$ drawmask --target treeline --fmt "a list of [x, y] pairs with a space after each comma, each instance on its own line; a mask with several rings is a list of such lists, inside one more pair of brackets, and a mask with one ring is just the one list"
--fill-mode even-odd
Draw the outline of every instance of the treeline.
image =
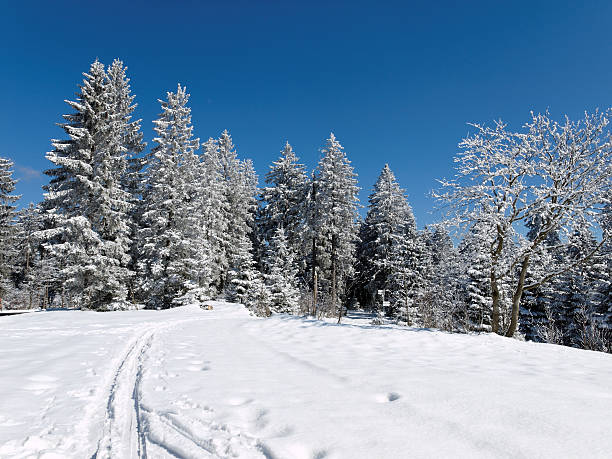
[[[149, 150], [143, 139], [140, 120], [132, 119], [136, 107], [123, 63], [117, 59], [108, 67], [97, 61], [92, 64], [62, 125], [65, 138], [52, 141], [53, 150], [46, 155], [53, 167], [45, 172], [49, 177], [42, 202], [17, 212], [10, 160], [0, 160], [0, 291], [4, 307], [78, 307], [99, 310], [172, 307], [221, 296], [244, 304], [258, 315], [277, 313], [309, 314], [342, 318], [346, 306], [377, 310], [381, 320], [456, 331], [491, 331], [513, 337], [518, 331], [528, 339], [610, 351], [612, 339], [612, 264], [610, 183], [612, 175], [608, 113], [587, 114], [582, 122], [557, 124], [547, 114], [534, 116], [521, 133], [508, 132], [501, 122], [493, 128], [475, 126], [476, 133], [462, 141], [455, 181], [444, 181], [436, 195], [448, 211], [448, 220], [419, 230], [406, 196], [386, 164], [370, 194], [366, 219], [360, 220], [357, 177], [339, 141], [331, 134], [322, 148], [322, 156], [314, 172], [306, 171], [288, 142], [266, 175], [261, 189], [251, 161], [239, 158], [228, 131], [202, 142], [194, 137], [187, 91], [180, 86], [161, 101], [161, 113], [154, 123], [155, 137]], [[453, 244], [450, 228], [459, 229]]]

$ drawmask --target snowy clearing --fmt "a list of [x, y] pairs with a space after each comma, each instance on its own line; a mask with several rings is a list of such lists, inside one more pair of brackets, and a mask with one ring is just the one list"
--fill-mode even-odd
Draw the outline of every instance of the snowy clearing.
[[608, 457], [612, 448], [612, 355], [550, 345], [520, 342], [491, 335], [455, 335], [425, 330], [352, 324], [340, 326], [297, 317], [253, 318], [242, 306], [215, 302], [212, 312], [192, 306], [163, 311], [136, 311], [103, 313], [72, 311], [45, 312], [0, 318], [0, 458], [247, 457], [288, 458], [511, 457]]

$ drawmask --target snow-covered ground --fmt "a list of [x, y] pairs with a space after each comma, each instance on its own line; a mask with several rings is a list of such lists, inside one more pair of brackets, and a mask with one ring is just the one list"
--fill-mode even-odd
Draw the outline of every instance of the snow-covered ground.
[[468, 336], [390, 326], [377, 328], [358, 321], [342, 326], [295, 317], [254, 318], [238, 305], [216, 303], [213, 312], [193, 306], [171, 310], [100, 313], [73, 311], [44, 312], [0, 318], [0, 458], [181, 457], [354, 458], [445, 457], [610, 457], [612, 446], [612, 356], [562, 347], [522, 342], [490, 335]]

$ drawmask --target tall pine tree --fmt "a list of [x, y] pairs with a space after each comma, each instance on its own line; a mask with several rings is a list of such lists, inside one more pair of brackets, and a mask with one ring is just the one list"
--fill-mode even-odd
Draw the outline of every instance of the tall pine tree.
[[[15, 267], [14, 268], [17, 244], [15, 226], [15, 202], [21, 197], [14, 194], [16, 181], [12, 178], [13, 170], [12, 172], [13, 163], [9, 160], [5, 158], [0, 158], [0, 302], [5, 298], [5, 296], [12, 287], [12, 281], [11, 277]], [[0, 303], [0, 307], [5, 305]]]
[[318, 165], [316, 176], [316, 196], [314, 203], [319, 218], [313, 221], [315, 238], [322, 243], [323, 250], [320, 254], [318, 264], [325, 269], [324, 277], [329, 283], [330, 304], [331, 312], [337, 311], [339, 323], [341, 320], [343, 308], [339, 300], [345, 289], [347, 280], [352, 276], [355, 256], [355, 245], [357, 241], [358, 201], [358, 191], [356, 175], [340, 144], [332, 132], [323, 150], [323, 156]]
[[61, 259], [63, 266], [60, 272], [65, 297], [72, 303], [94, 309], [112, 309], [129, 307], [126, 300], [130, 276], [130, 230], [128, 214], [130, 209], [130, 194], [123, 188], [122, 179], [126, 174], [127, 161], [124, 111], [101, 62], [95, 60], [85, 78], [75, 101], [66, 101], [75, 112], [64, 116], [66, 122], [60, 125], [68, 136], [68, 140], [53, 140], [54, 149], [46, 156], [56, 167], [45, 172], [52, 178], [44, 188], [46, 192], [43, 207], [47, 223], [44, 233], [48, 249], [54, 257]]
[[179, 84], [176, 92], [168, 92], [166, 101], [160, 100], [162, 111], [158, 119], [154, 121], [156, 136], [153, 141], [157, 144], [146, 158], [143, 190], [142, 227], [139, 232], [138, 248], [141, 255], [138, 264], [142, 299], [148, 307], [168, 308], [176, 305], [175, 300], [197, 286], [204, 254], [201, 240], [193, 233], [199, 226], [196, 220], [200, 207], [192, 191], [194, 186], [199, 186], [196, 169], [198, 163], [195, 153], [199, 146], [199, 140], [193, 137], [193, 127], [191, 123], [191, 109], [187, 106], [189, 95], [184, 87]]

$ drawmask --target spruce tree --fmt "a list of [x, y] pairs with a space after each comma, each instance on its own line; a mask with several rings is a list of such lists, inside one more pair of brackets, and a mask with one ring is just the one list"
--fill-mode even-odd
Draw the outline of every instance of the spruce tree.
[[458, 249], [462, 260], [462, 281], [465, 292], [465, 314], [469, 328], [473, 330], [489, 330], [490, 326], [492, 301], [488, 273], [490, 268], [488, 253], [492, 240], [492, 230], [485, 222], [477, 222], [472, 225], [459, 245]]
[[195, 153], [199, 146], [199, 140], [193, 137], [191, 119], [191, 109], [187, 106], [189, 95], [184, 87], [179, 84], [176, 92], [167, 92], [167, 101], [159, 100], [163, 111], [154, 122], [156, 135], [154, 141], [156, 145], [146, 159], [143, 189], [142, 227], [139, 231], [138, 244], [140, 256], [138, 263], [142, 299], [148, 307], [168, 308], [177, 305], [175, 300], [197, 286], [201, 273], [201, 266], [205, 253], [202, 241], [197, 234], [200, 205], [192, 189], [199, 184], [197, 169], [199, 165]]
[[[125, 193], [125, 197], [129, 205], [125, 217], [129, 230], [127, 242], [130, 256], [128, 266], [131, 273], [135, 271], [138, 254], [136, 250], [136, 240], [140, 217], [140, 205], [143, 159], [141, 155], [146, 145], [143, 139], [140, 119], [133, 120], [133, 113], [137, 106], [134, 102], [135, 96], [131, 94], [130, 80], [126, 75], [127, 68], [122, 61], [115, 59], [107, 70], [108, 80], [108, 90], [112, 108], [112, 128], [119, 141], [119, 147], [125, 156], [125, 164], [122, 164], [124, 171], [121, 177], [120, 186]], [[132, 274], [128, 280], [128, 286], [130, 299], [134, 300], [135, 288], [135, 278]]]
[[[608, 194], [607, 199], [607, 203], [604, 208], [601, 219], [602, 237], [607, 238], [602, 251], [602, 257], [605, 262], [605, 266], [606, 280], [602, 283], [600, 288], [601, 300], [600, 310], [603, 315], [603, 324], [610, 330], [612, 330], [612, 189]], [[612, 336], [610, 338], [612, 342]]]
[[398, 307], [399, 303], [406, 307], [405, 295], [398, 294], [398, 290], [405, 291], [410, 285], [403, 285], [403, 279], [408, 283], [414, 277], [405, 269], [413, 264], [411, 253], [413, 244], [417, 234], [414, 216], [405, 196], [389, 166], [385, 165], [379, 176], [369, 197], [368, 213], [360, 230], [360, 241], [358, 255], [358, 267], [360, 284], [365, 291], [363, 298], [373, 300], [377, 291], [382, 289], [387, 292], [386, 296], [388, 300], [394, 299], [394, 306]]
[[[588, 258], [587, 262], [578, 264], [571, 270], [561, 274], [555, 283], [557, 295], [554, 305], [554, 317], [563, 333], [563, 344], [572, 345], [583, 348], [591, 348], [588, 342], [591, 334], [596, 333], [596, 329], [606, 325], [602, 323], [603, 315], [606, 311], [602, 309], [602, 286], [608, 282], [606, 270], [606, 261], [602, 254], [597, 253]], [[598, 243], [585, 220], [577, 220], [574, 224], [573, 229], [565, 249], [565, 258], [569, 260], [577, 260], [584, 259], [587, 254], [593, 252]]]
[[231, 301], [243, 304], [258, 316], [266, 316], [270, 315], [269, 293], [264, 278], [260, 272], [256, 269], [253, 254], [253, 249], [249, 238], [243, 238], [239, 244], [235, 251], [236, 255], [232, 266], [228, 274], [229, 281], [228, 290], [228, 297]]
[[337, 311], [339, 323], [341, 319], [343, 309], [339, 301], [340, 295], [345, 291], [345, 283], [352, 274], [355, 255], [355, 245], [357, 241], [358, 219], [357, 211], [358, 203], [357, 195], [358, 191], [356, 176], [351, 165], [344, 152], [342, 146], [331, 133], [326, 145], [322, 150], [323, 156], [318, 165], [316, 177], [316, 197], [315, 204], [319, 218], [313, 222], [316, 238], [322, 242], [321, 265], [327, 268], [324, 278], [328, 281], [331, 301], [331, 312]]
[[256, 209], [257, 179], [251, 160], [242, 161], [238, 158], [235, 147], [229, 133], [226, 129], [218, 140], [216, 148], [206, 153], [217, 157], [208, 159], [217, 167], [221, 181], [222, 199], [225, 204], [224, 209], [223, 225], [228, 229], [222, 234], [222, 244], [223, 262], [227, 264], [227, 269], [222, 275], [219, 286], [220, 290], [232, 289], [231, 283], [233, 274], [240, 271], [244, 262], [244, 247], [249, 246], [248, 252], [253, 256], [253, 243], [252, 234]]
[[201, 184], [202, 200], [202, 206], [201, 215], [203, 232], [209, 248], [210, 254], [208, 261], [211, 290], [211, 295], [222, 293], [229, 266], [229, 256], [228, 252], [230, 224], [230, 211], [229, 204], [225, 198], [227, 184], [222, 174], [223, 170], [220, 160], [217, 140], [210, 138], [202, 146], [203, 152]]
[[66, 122], [60, 125], [68, 135], [68, 140], [53, 140], [54, 150], [48, 153], [47, 157], [56, 167], [45, 172], [51, 177], [50, 183], [44, 187], [46, 193], [43, 207], [47, 223], [44, 235], [47, 239], [47, 247], [53, 256], [62, 259], [64, 267], [59, 273], [65, 289], [64, 294], [78, 305], [95, 309], [127, 308], [127, 286], [131, 274], [129, 270], [129, 193], [123, 190], [121, 180], [125, 173], [127, 164], [120, 107], [113, 93], [103, 64], [95, 60], [85, 78], [75, 101], [66, 101], [76, 112], [65, 116]]
[[295, 313], [299, 307], [299, 291], [297, 287], [297, 276], [298, 272], [293, 253], [289, 246], [283, 227], [279, 227], [271, 238], [265, 257], [265, 263], [268, 273], [265, 277], [270, 296], [270, 307], [273, 312], [280, 313]]
[[13, 164], [10, 160], [0, 157], [0, 307], [5, 306], [2, 302], [7, 294], [13, 287], [12, 275], [15, 268], [15, 258], [17, 254], [16, 247], [17, 245], [15, 219], [16, 215], [15, 209], [16, 209], [15, 203], [21, 197], [14, 194], [16, 181], [12, 177], [13, 172], [12, 170]]
[[308, 179], [303, 165], [299, 161], [288, 141], [281, 153], [281, 157], [270, 166], [270, 170], [265, 177], [265, 181], [268, 186], [263, 188], [260, 197], [263, 205], [259, 221], [262, 238], [266, 241], [271, 241], [279, 228], [283, 228], [287, 241], [288, 247], [296, 261], [302, 261], [305, 251], [304, 247], [305, 243], [302, 231], [305, 214], [305, 208]]
[[18, 254], [17, 258], [19, 266], [18, 269], [18, 286], [22, 293], [23, 302], [29, 309], [40, 305], [39, 299], [42, 293], [42, 280], [45, 274], [41, 272], [41, 262], [42, 248], [38, 239], [37, 235], [43, 227], [42, 219], [39, 207], [30, 202], [29, 206], [19, 211], [17, 217], [17, 248]]

